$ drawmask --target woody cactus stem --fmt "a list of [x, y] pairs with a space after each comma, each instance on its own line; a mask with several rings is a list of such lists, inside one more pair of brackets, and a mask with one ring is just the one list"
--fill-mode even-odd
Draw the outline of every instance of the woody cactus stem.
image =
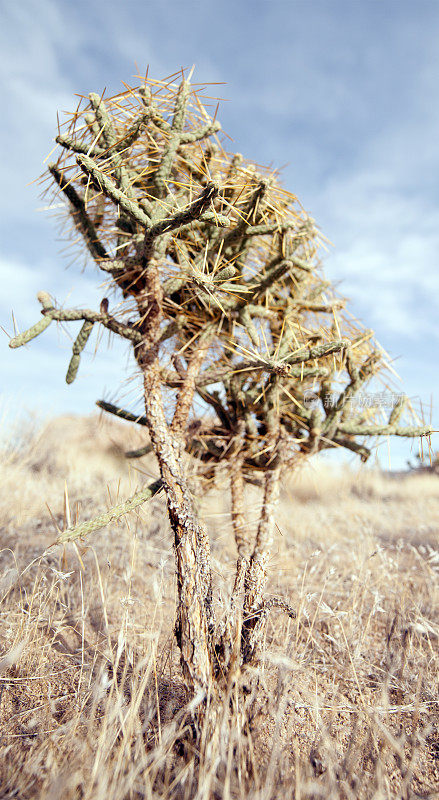
[[270, 461], [265, 473], [264, 495], [256, 538], [244, 579], [244, 598], [242, 636], [242, 656], [245, 664], [257, 660], [262, 620], [263, 597], [267, 579], [267, 567], [272, 548], [274, 529], [274, 516], [279, 496], [279, 483], [284, 454], [279, 415], [279, 378], [273, 376], [266, 395], [265, 408], [265, 421], [268, 436], [271, 441]]
[[163, 314], [163, 293], [160, 280], [159, 263], [153, 254], [153, 245], [148, 244], [149, 258], [145, 259], [145, 246], [143, 250], [145, 290], [137, 296], [143, 339], [142, 345], [136, 349], [136, 358], [143, 375], [146, 419], [154, 452], [157, 458], [166, 496], [170, 522], [174, 534], [177, 572], [178, 604], [176, 630], [176, 636], [180, 649], [183, 672], [188, 683], [194, 690], [207, 691], [212, 679], [211, 640], [213, 629], [212, 594], [212, 581], [210, 567], [210, 547], [207, 533], [198, 519], [184, 472], [182, 461], [181, 432], [185, 425], [193, 399], [196, 375], [203, 363], [198, 351], [194, 360], [196, 366], [188, 369], [178, 397], [172, 426], [167, 423], [161, 392], [161, 380], [159, 354], [160, 327]]
[[181, 652], [182, 668], [189, 685], [195, 689], [207, 690], [212, 677], [211, 654], [211, 636], [213, 628], [212, 603], [212, 584], [210, 568], [210, 547], [207, 534], [197, 515], [180, 458], [180, 442], [167, 424], [160, 395], [157, 365], [153, 363], [148, 368], [142, 361], [142, 354], [138, 354], [139, 362], [144, 367], [145, 409], [153, 449], [158, 461], [167, 501], [170, 522], [174, 535], [177, 572], [178, 601], [176, 635]]
[[263, 502], [254, 548], [246, 571], [244, 586], [244, 603], [242, 633], [242, 656], [244, 663], [252, 663], [258, 658], [261, 641], [260, 633], [265, 619], [263, 613], [263, 599], [267, 578], [267, 567], [273, 544], [275, 512], [279, 498], [280, 484], [280, 478], [282, 462], [279, 454], [274, 464], [266, 471]]
[[248, 560], [251, 553], [251, 542], [249, 526], [246, 519], [244, 495], [245, 491], [245, 482], [243, 469], [245, 452], [244, 448], [245, 432], [245, 424], [243, 419], [240, 422], [238, 434], [235, 439], [229, 455], [229, 472], [231, 504], [231, 516], [234, 535], [238, 556], [238, 560], [243, 559]]
[[80, 362], [80, 356], [86, 345], [93, 327], [93, 322], [85, 321], [82, 326], [73, 346], [73, 353], [66, 376], [66, 382], [69, 384], [73, 382], [77, 374]]
[[244, 500], [244, 495], [245, 483], [243, 473], [243, 457], [238, 454], [236, 457], [231, 460], [230, 467], [231, 509], [232, 523], [237, 550], [239, 558], [247, 558], [250, 556], [251, 544], [250, 535], [246, 519]]

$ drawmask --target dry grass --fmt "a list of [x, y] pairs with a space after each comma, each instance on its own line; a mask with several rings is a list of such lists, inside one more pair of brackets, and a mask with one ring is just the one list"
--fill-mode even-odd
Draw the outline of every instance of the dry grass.
[[[439, 483], [436, 475], [418, 475], [398, 479], [365, 470], [358, 472], [313, 465], [285, 487], [278, 520], [277, 550], [272, 559], [270, 592], [286, 596], [298, 611], [295, 623], [273, 610], [268, 625], [258, 693], [247, 694], [238, 709], [235, 696], [226, 698], [221, 709], [208, 712], [201, 744], [195, 748], [191, 735], [191, 716], [182, 682], [173, 635], [175, 592], [171, 537], [161, 499], [157, 498], [135, 515], [94, 535], [79, 547], [54, 550], [38, 561], [17, 581], [17, 574], [47, 547], [68, 518], [64, 495], [66, 481], [71, 515], [80, 500], [80, 519], [94, 515], [119, 494], [125, 498], [145, 477], [124, 462], [123, 448], [139, 446], [141, 433], [126, 425], [89, 419], [57, 418], [40, 433], [22, 436], [22, 442], [4, 454], [0, 482], [1, 576], [0, 678], [1, 704], [0, 775], [1, 797], [115, 800], [146, 798], [396, 798], [439, 797], [438, 660]], [[235, 557], [225, 488], [219, 487], [202, 502], [212, 537], [217, 601], [226, 610]], [[256, 514], [258, 491], [252, 488], [248, 497], [249, 515]], [[148, 476], [154, 474], [153, 463], [143, 458], [136, 467]]]

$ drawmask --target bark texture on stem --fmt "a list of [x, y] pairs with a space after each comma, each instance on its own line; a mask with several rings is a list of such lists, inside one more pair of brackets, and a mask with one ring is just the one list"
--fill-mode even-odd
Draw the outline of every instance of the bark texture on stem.
[[235, 541], [239, 558], [249, 559], [251, 551], [251, 540], [249, 527], [246, 518], [244, 498], [245, 484], [243, 473], [243, 453], [241, 451], [231, 458], [229, 468], [230, 474], [231, 508], [232, 523]]
[[[143, 344], [137, 348], [137, 360], [143, 374], [146, 418], [153, 449], [158, 461], [166, 497], [170, 522], [174, 534], [178, 593], [176, 636], [180, 648], [183, 673], [188, 684], [192, 689], [206, 692], [212, 678], [211, 655], [212, 628], [210, 552], [209, 542], [205, 529], [198, 519], [187, 482], [181, 457], [180, 435], [172, 430], [166, 419], [161, 390], [161, 374], [159, 356], [159, 342], [163, 295], [160, 280], [158, 260], [152, 258], [145, 269], [145, 292], [138, 300], [139, 311], [143, 319], [142, 331], [144, 338]], [[194, 382], [191, 368], [185, 388], [185, 398], [192, 400]], [[201, 366], [201, 358], [196, 361], [196, 366]], [[185, 402], [185, 412], [189, 408]], [[183, 424], [184, 419], [177, 420]]]
[[267, 568], [274, 537], [274, 516], [279, 496], [281, 465], [280, 461], [266, 472], [263, 504], [254, 549], [245, 576], [244, 601], [244, 614], [242, 630], [242, 654], [244, 663], [249, 663], [257, 658], [258, 644], [260, 638], [261, 626], [263, 619], [260, 613], [263, 607], [263, 594], [267, 579]]
[[211, 680], [211, 645], [212, 627], [210, 553], [209, 541], [205, 530], [198, 518], [187, 483], [183, 465], [179, 457], [180, 443], [171, 432], [165, 417], [161, 395], [159, 365], [155, 362], [144, 373], [145, 408], [152, 445], [158, 461], [166, 497], [170, 522], [174, 534], [178, 595], [176, 635], [181, 652], [181, 660], [184, 676], [191, 688], [206, 691]]

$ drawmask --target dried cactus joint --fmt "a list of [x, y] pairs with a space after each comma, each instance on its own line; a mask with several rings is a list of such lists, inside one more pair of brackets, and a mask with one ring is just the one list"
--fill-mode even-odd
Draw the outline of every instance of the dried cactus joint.
[[[186, 682], [193, 690], [206, 692], [213, 678], [232, 673], [237, 664], [256, 660], [264, 622], [271, 607], [293, 612], [285, 601], [264, 601], [280, 476], [307, 456], [327, 448], [344, 447], [366, 460], [370, 453], [362, 438], [385, 435], [426, 436], [432, 431], [410, 417], [410, 403], [400, 403], [385, 421], [379, 409], [353, 407], [352, 397], [378, 373], [386, 378], [386, 362], [369, 332], [344, 311], [345, 302], [322, 275], [318, 258], [319, 233], [294, 196], [280, 187], [277, 174], [225, 151], [219, 123], [208, 114], [209, 98], [183, 80], [151, 81], [106, 99], [91, 92], [56, 138], [60, 146], [56, 163], [49, 165], [47, 176], [56, 193], [64, 198], [75, 236], [82, 236], [84, 247], [121, 301], [112, 315], [103, 301], [100, 310], [59, 308], [46, 292], [39, 295], [43, 317], [29, 330], [12, 338], [9, 345], [16, 348], [34, 339], [54, 321], [82, 321], [67, 373], [67, 382], [73, 381], [93, 325], [99, 325], [130, 342], [143, 380], [145, 414], [138, 415], [101, 400], [98, 404], [103, 410], [148, 428], [150, 444], [126, 455], [141, 457], [149, 446], [157, 459], [161, 479], [110, 511], [61, 534], [59, 541], [68, 541], [102, 527], [164, 489], [175, 543], [178, 597], [176, 630]], [[207, 487], [220, 467], [229, 471], [231, 486], [231, 516], [239, 555], [229, 624], [217, 626], [213, 614], [209, 540], [189, 490], [186, 459]], [[260, 484], [263, 475], [264, 500], [255, 538], [245, 517], [245, 483]], [[321, 404], [316, 409], [308, 406], [309, 393]]]

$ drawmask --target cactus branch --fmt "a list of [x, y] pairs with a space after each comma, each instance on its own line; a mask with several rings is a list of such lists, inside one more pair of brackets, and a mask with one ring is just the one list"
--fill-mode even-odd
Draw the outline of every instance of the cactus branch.
[[213, 182], [209, 182], [198, 198], [191, 203], [184, 209], [173, 214], [171, 217], [167, 217], [151, 225], [147, 230], [145, 234], [142, 258], [145, 265], [150, 255], [153, 240], [158, 236], [190, 223], [200, 217], [210, 203], [218, 195], [218, 188]]
[[140, 458], [152, 452], [153, 450], [152, 445], [148, 444], [141, 448], [134, 450], [125, 452], [125, 457], [129, 459], [135, 459]]
[[352, 364], [351, 358], [348, 351], [346, 362], [348, 372], [350, 376], [350, 381], [339, 397], [333, 409], [327, 411], [326, 419], [323, 425], [323, 434], [329, 438], [335, 433], [343, 412], [346, 406], [353, 398], [364, 384], [372, 375], [376, 365], [381, 357], [378, 351], [371, 353], [361, 367], [355, 368]]
[[48, 166], [49, 172], [72, 206], [72, 215], [75, 223], [82, 232], [86, 244], [92, 257], [97, 261], [108, 259], [107, 251], [100, 241], [95, 228], [86, 210], [84, 202], [70, 182], [66, 180], [63, 174], [53, 163]]
[[433, 430], [431, 426], [408, 426], [400, 427], [397, 425], [369, 425], [346, 421], [342, 421], [339, 426], [339, 430], [343, 433], [358, 436], [368, 436], [372, 437], [376, 436], [391, 435], [407, 438], [414, 438], [428, 436], [432, 434]]
[[145, 501], [150, 499], [163, 488], [163, 483], [160, 478], [138, 492], [122, 503], [115, 506], [92, 519], [66, 529], [58, 537], [53, 545], [64, 544], [76, 540], [104, 527], [114, 520], [118, 519], [143, 504]]
[[115, 168], [115, 176], [117, 185], [128, 198], [133, 194], [126, 166], [125, 160], [118, 149], [119, 141], [110, 116], [102, 97], [94, 93], [89, 93], [89, 99], [95, 113], [97, 122], [101, 128], [102, 132], [102, 136], [108, 149], [108, 154]]
[[82, 326], [80, 331], [73, 345], [73, 354], [66, 375], [66, 381], [69, 385], [74, 381], [79, 367], [81, 354], [87, 342], [93, 327], [93, 322], [85, 321]]
[[209, 137], [221, 129], [221, 125], [219, 121], [213, 121], [215, 122], [208, 121], [205, 125], [200, 127], [193, 131], [182, 134], [180, 138], [180, 144], [185, 144], [194, 143]]
[[408, 398], [406, 396], [402, 396], [397, 402], [391, 412], [389, 417], [388, 424], [390, 428], [396, 426], [400, 419], [408, 402]]
[[180, 85], [175, 103], [174, 114], [168, 140], [163, 153], [161, 161], [154, 177], [154, 182], [158, 190], [160, 198], [166, 194], [166, 183], [171, 173], [173, 162], [182, 138], [186, 109], [190, 94], [190, 85], [188, 81], [183, 80]]
[[9, 348], [17, 348], [26, 344], [43, 332], [50, 324], [52, 320], [51, 317], [42, 317], [37, 323], [27, 330], [22, 333], [18, 334], [10, 339], [9, 344]]
[[146, 228], [150, 223], [149, 218], [136, 201], [128, 196], [125, 192], [118, 188], [114, 182], [103, 172], [92, 158], [86, 155], [78, 154], [76, 160], [79, 166], [86, 175], [90, 177], [95, 187], [101, 191], [115, 203], [134, 221]]
[[121, 323], [108, 313], [101, 313], [86, 309], [61, 309], [53, 308], [42, 311], [46, 319], [60, 321], [86, 321], [89, 323], [100, 323], [109, 330], [134, 343], [140, 343], [143, 337], [139, 331], [127, 325]]
[[369, 458], [371, 454], [371, 450], [355, 441], [346, 437], [335, 435], [332, 438], [332, 442], [337, 446], [350, 450], [356, 454], [359, 455], [362, 462], [366, 462]]
[[245, 512], [244, 491], [245, 484], [243, 472], [244, 458], [244, 453], [241, 448], [241, 451], [231, 453], [229, 470], [230, 478], [231, 504], [231, 513], [234, 536], [238, 555], [238, 560], [244, 558], [248, 560], [251, 554], [251, 548], [252, 544]]
[[242, 632], [243, 640], [243, 658], [245, 663], [251, 663], [257, 656], [257, 651], [260, 643], [258, 633], [258, 620], [263, 604], [263, 593], [267, 578], [267, 567], [272, 545], [274, 524], [274, 512], [279, 498], [279, 483], [281, 468], [280, 460], [274, 467], [266, 471], [263, 504], [256, 539], [251, 559], [246, 572], [245, 583], [244, 615]]
[[103, 400], [98, 400], [96, 403], [97, 406], [103, 410], [116, 416], [122, 419], [136, 423], [142, 426], [146, 426], [148, 424], [145, 416], [136, 415], [132, 413], [113, 404]]
[[92, 148], [88, 143], [78, 142], [66, 135], [58, 135], [55, 141], [61, 146], [69, 151], [92, 156], [95, 158], [106, 154], [106, 150], [97, 144], [95, 144]]

